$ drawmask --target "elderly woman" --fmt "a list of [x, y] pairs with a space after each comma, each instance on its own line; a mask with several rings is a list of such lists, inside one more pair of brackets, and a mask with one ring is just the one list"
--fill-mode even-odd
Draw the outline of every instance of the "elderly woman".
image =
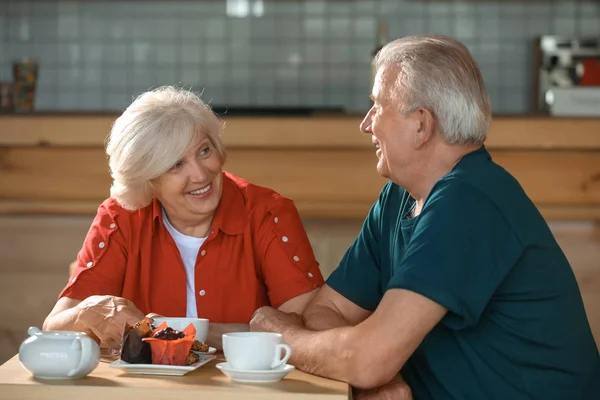
[[292, 201], [267, 188], [254, 185], [223, 170], [226, 154], [220, 138], [222, 124], [207, 105], [191, 92], [171, 87], [164, 87], [143, 94], [136, 99], [114, 123], [106, 146], [113, 183], [109, 198], [101, 204], [77, 258], [76, 268], [44, 323], [44, 330], [82, 330], [111, 348], [120, 345], [125, 324], [136, 322], [149, 313], [173, 317], [202, 317], [211, 320], [208, 343], [219, 348], [222, 332], [248, 330], [248, 323], [256, 309], [268, 305], [284, 311], [300, 313], [324, 281], [298, 213]]

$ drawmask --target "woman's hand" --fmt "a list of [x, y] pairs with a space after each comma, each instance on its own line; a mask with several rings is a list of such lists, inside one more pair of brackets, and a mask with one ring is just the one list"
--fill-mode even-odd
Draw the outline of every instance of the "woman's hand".
[[97, 295], [88, 297], [76, 306], [77, 315], [76, 326], [87, 332], [91, 332], [93, 337], [102, 343], [112, 348], [117, 348], [121, 346], [122, 341], [125, 328], [127, 324], [134, 324], [143, 319], [145, 315], [130, 301], [121, 297], [111, 296], [99, 296]]

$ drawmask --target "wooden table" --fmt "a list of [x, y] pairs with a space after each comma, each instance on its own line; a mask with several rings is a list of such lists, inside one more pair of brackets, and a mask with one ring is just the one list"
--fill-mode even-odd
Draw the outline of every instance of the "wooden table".
[[21, 365], [17, 355], [0, 367], [0, 399], [20, 400], [25, 399], [56, 399], [115, 400], [119, 399], [136, 400], [152, 400], [179, 399], [183, 400], [242, 399], [306, 399], [349, 400], [350, 390], [347, 384], [315, 376], [296, 370], [292, 372], [279, 382], [267, 384], [240, 384], [231, 381], [215, 367], [216, 363], [224, 360], [219, 358], [182, 377], [139, 375], [127, 375], [117, 369], [109, 368], [107, 363], [101, 362], [97, 368], [84, 379], [74, 380], [42, 380], [33, 378]]

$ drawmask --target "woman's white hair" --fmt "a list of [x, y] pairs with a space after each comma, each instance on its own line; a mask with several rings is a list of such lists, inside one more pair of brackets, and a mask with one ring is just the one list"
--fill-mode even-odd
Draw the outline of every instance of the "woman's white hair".
[[202, 100], [193, 92], [171, 86], [165, 86], [140, 94], [114, 123], [106, 143], [106, 151], [109, 158], [110, 171], [113, 181], [110, 191], [111, 196], [125, 209], [136, 210], [149, 205], [153, 199], [152, 180], [159, 177], [173, 167], [196, 142], [200, 131], [207, 135], [224, 163], [226, 154], [220, 137], [224, 124]]
[[446, 143], [453, 145], [482, 144], [486, 139], [491, 121], [491, 107], [488, 93], [478, 66], [467, 48], [461, 43], [451, 38], [439, 35], [419, 35], [405, 37], [388, 43], [377, 55], [373, 62], [376, 70], [383, 66], [397, 68], [398, 75], [393, 89], [395, 93], [388, 94], [399, 103], [400, 111], [406, 115], [420, 108], [430, 110], [439, 124], [439, 130]]

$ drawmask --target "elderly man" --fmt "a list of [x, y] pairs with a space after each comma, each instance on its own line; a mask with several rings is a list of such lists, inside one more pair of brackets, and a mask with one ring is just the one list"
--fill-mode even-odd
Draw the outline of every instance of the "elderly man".
[[600, 399], [600, 358], [572, 269], [540, 213], [514, 178], [492, 160], [484, 145], [491, 119], [490, 100], [480, 72], [465, 45], [443, 36], [412, 36], [391, 42], [380, 51], [375, 61], [377, 72], [372, 94], [374, 104], [359, 127], [377, 146], [377, 172], [391, 180], [382, 190], [365, 221], [360, 234], [304, 314], [304, 319], [269, 308], [258, 309], [251, 323], [251, 329], [282, 332], [294, 351], [291, 362], [304, 371], [347, 382], [376, 398], [381, 385], [397, 399], [405, 388], [399, 374], [405, 379], [415, 399]]

